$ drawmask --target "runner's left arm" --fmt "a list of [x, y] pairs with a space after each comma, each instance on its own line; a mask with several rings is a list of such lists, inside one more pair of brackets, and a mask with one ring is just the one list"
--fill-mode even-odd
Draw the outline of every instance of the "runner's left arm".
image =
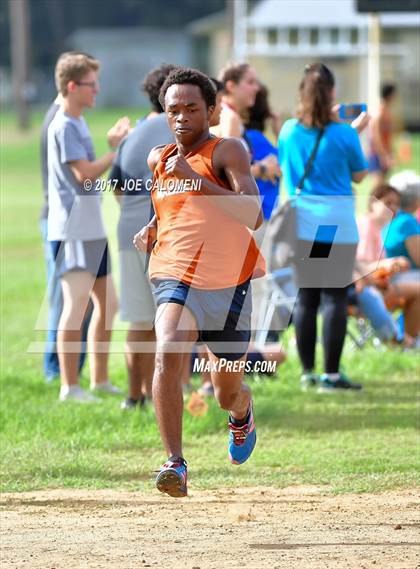
[[200, 181], [200, 192], [206, 196], [223, 197], [227, 199], [218, 200], [217, 204], [229, 214], [252, 230], [258, 229], [263, 221], [259, 192], [250, 170], [249, 158], [245, 148], [239, 140], [232, 138], [224, 140], [216, 146], [213, 156], [213, 166], [220, 171], [224, 171], [232, 190], [227, 189], [211, 181], [193, 170], [185, 158], [179, 154], [168, 158], [166, 164], [166, 172], [171, 173], [178, 178]]

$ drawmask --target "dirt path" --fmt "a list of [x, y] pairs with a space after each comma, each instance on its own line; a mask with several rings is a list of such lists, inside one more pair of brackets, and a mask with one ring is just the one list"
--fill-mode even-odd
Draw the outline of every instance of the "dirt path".
[[144, 567], [195, 569], [271, 569], [365, 568], [408, 569], [419, 567], [420, 533], [418, 493], [413, 490], [377, 494], [331, 496], [322, 494], [326, 490], [315, 487], [291, 487], [283, 490], [250, 488], [210, 492], [192, 492], [186, 500], [174, 500], [158, 494], [146, 494], [111, 491], [57, 490], [3, 495], [1, 521], [2, 569], [18, 568], [39, 569], [140, 569]]

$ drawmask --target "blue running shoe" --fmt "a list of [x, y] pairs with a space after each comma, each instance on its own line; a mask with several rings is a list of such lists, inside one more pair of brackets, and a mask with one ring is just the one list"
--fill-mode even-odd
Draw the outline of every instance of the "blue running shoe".
[[229, 428], [230, 432], [229, 439], [229, 455], [230, 461], [234, 464], [242, 464], [249, 458], [252, 453], [256, 443], [256, 432], [253, 414], [252, 405], [251, 403], [245, 424], [239, 426], [234, 423], [232, 417], [229, 416]]
[[183, 497], [187, 496], [187, 463], [182, 457], [170, 457], [167, 462], [163, 464], [156, 478], [156, 486], [159, 491], [167, 494], [173, 497]]

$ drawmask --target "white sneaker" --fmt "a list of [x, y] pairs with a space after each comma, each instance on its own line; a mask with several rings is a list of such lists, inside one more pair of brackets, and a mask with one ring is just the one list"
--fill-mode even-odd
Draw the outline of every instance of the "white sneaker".
[[91, 391], [95, 391], [100, 392], [117, 395], [121, 395], [123, 393], [122, 390], [115, 386], [108, 380], [108, 381], [97, 384], [93, 386], [91, 386]]
[[61, 386], [60, 390], [59, 399], [61, 402], [68, 401], [75, 401], [83, 403], [89, 403], [100, 402], [101, 400], [90, 393], [82, 389], [78, 384], [74, 386]]

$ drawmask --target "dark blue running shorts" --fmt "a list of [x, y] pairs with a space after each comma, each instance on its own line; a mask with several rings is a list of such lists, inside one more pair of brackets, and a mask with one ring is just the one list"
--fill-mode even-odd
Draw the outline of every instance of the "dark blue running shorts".
[[158, 280], [154, 279], [153, 284], [154, 288], [153, 292], [157, 306], [166, 303], [175, 303], [187, 307], [195, 317], [198, 333], [198, 342], [205, 343], [216, 357], [232, 361], [240, 359], [247, 351], [250, 339], [250, 335], [252, 303], [251, 282], [249, 280], [235, 287], [213, 290], [198, 289], [173, 279], [166, 279]]

